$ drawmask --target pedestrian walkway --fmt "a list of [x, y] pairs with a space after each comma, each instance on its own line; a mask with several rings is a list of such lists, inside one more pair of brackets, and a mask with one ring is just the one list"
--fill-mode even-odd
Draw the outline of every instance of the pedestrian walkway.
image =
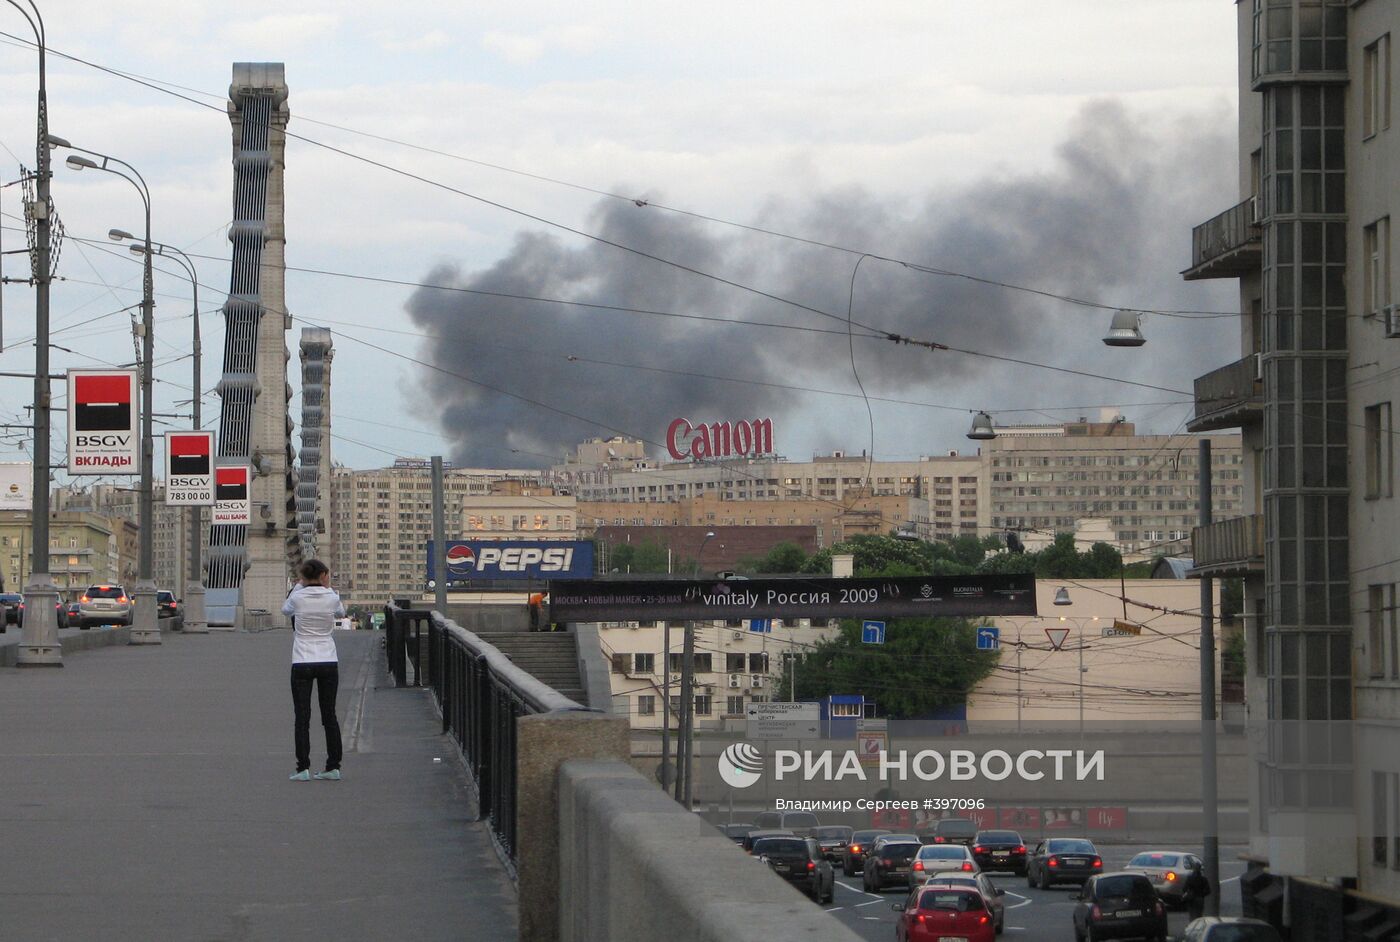
[[[0, 938], [7, 940], [380, 940], [515, 940], [515, 894], [476, 815], [462, 769], [423, 689], [395, 689], [385, 675], [379, 632], [337, 632], [341, 662], [339, 707], [345, 742], [344, 781], [294, 783], [289, 672], [291, 637], [286, 630], [165, 636], [161, 647], [103, 647], [65, 658], [62, 670], [0, 668]], [[324, 761], [324, 741], [313, 710], [313, 769]]]

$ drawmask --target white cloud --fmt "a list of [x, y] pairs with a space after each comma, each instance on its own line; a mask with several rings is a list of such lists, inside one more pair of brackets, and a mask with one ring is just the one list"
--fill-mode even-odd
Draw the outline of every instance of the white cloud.
[[234, 20], [226, 24], [221, 31], [224, 38], [233, 42], [246, 44], [258, 48], [270, 48], [279, 49], [298, 46], [324, 38], [338, 27], [340, 20], [338, 16], [326, 13], [286, 13], [268, 15], [252, 21]]
[[605, 34], [598, 28], [578, 25], [545, 29], [534, 33], [515, 33], [497, 30], [488, 31], [483, 37], [481, 43], [484, 48], [510, 63], [520, 65], [531, 63], [539, 59], [548, 52], [560, 52], [577, 55], [593, 52], [601, 43]]
[[445, 47], [453, 42], [452, 36], [442, 29], [433, 29], [418, 36], [409, 38], [392, 38], [386, 37], [381, 40], [382, 48], [391, 53], [420, 52], [425, 52]]

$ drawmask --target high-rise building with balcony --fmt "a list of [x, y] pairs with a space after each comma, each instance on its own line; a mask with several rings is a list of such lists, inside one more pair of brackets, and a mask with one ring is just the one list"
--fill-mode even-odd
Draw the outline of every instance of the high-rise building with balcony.
[[1242, 881], [1246, 911], [1289, 926], [1293, 938], [1382, 939], [1400, 935], [1400, 636], [1397, 632], [1396, 589], [1400, 576], [1393, 474], [1393, 405], [1400, 394], [1400, 325], [1389, 275], [1395, 258], [1389, 222], [1400, 196], [1400, 127], [1392, 128], [1392, 38], [1400, 33], [1400, 4], [1390, 0], [1246, 0], [1237, 4], [1240, 58], [1239, 172], [1237, 204], [1195, 229], [1187, 278], [1238, 278], [1241, 318], [1239, 358], [1197, 379], [1194, 431], [1243, 430], [1244, 513], [1195, 532], [1194, 559], [1200, 573], [1244, 577], [1247, 655], [1246, 695], [1252, 727], [1250, 868]]

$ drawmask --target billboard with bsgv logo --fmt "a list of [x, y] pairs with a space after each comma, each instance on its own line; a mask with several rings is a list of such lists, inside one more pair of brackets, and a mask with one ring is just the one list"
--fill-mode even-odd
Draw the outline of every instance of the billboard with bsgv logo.
[[165, 503], [169, 505], [192, 506], [208, 506], [215, 504], [212, 461], [214, 437], [213, 431], [171, 431], [166, 434]]
[[[445, 541], [445, 580], [447, 588], [465, 588], [471, 579], [540, 579], [559, 580], [592, 578], [594, 571], [594, 544], [590, 541]], [[427, 568], [426, 583], [432, 588], [434, 576], [434, 541], [427, 543]]]
[[247, 465], [217, 467], [214, 472], [214, 507], [211, 523], [216, 524], [251, 524], [251, 467]]
[[67, 375], [68, 399], [68, 474], [73, 475], [133, 475], [139, 473], [139, 397], [137, 389], [137, 370], [110, 370], [70, 370]]

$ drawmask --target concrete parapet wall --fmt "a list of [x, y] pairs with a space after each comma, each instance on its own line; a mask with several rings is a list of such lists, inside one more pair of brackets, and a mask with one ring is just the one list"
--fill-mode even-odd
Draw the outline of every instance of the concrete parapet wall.
[[[76, 629], [60, 631], [60, 640], [62, 655], [66, 657], [76, 652], [104, 646], [129, 644], [130, 634], [130, 627], [83, 631]], [[0, 635], [0, 667], [16, 667], [19, 649], [19, 640], [22, 636], [22, 631], [12, 626], [4, 635]], [[4, 643], [10, 638], [14, 638], [14, 643]]]
[[623, 761], [571, 760], [561, 766], [558, 782], [559, 843], [557, 884], [560, 942], [652, 942], [659, 937], [696, 942], [743, 942], [747, 940], [806, 939], [855, 942], [856, 936], [762, 864], [750, 858], [697, 815], [687, 811]]

